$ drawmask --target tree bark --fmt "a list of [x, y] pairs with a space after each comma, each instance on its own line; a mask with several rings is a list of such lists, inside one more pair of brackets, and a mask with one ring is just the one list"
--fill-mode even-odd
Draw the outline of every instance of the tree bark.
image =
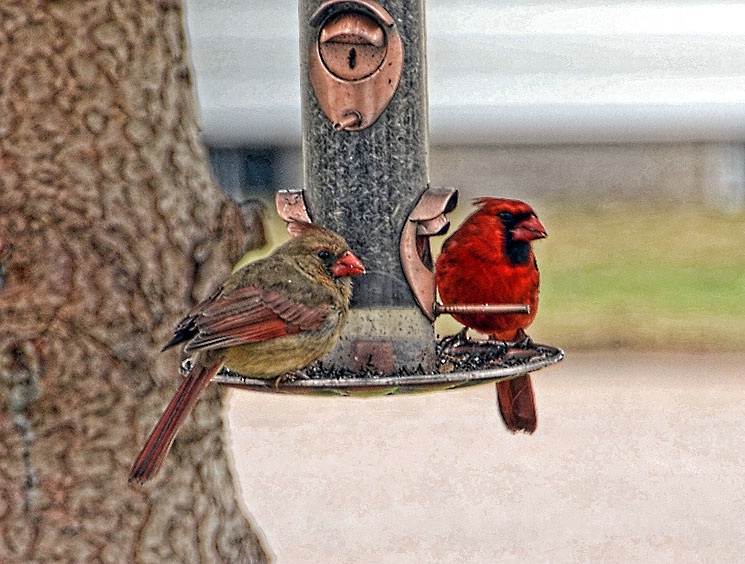
[[129, 486], [126, 476], [133, 457], [178, 384], [178, 353], [158, 353], [175, 322], [222, 277], [249, 242], [243, 217], [213, 184], [200, 136], [180, 2], [138, 0], [9, 1], [0, 4], [0, 474], [0, 561], [211, 562], [261, 562], [267, 559], [259, 538], [240, 509], [222, 443], [220, 389], [211, 387], [180, 434], [159, 479], [144, 487]]

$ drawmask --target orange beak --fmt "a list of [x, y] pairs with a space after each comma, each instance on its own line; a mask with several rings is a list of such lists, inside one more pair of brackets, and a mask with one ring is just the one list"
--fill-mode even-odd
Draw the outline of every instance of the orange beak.
[[330, 270], [335, 277], [342, 277], [353, 276], [365, 273], [365, 269], [364, 265], [359, 258], [349, 251], [347, 251], [331, 266]]
[[547, 233], [545, 228], [538, 218], [534, 215], [531, 216], [517, 224], [511, 231], [513, 240], [518, 241], [529, 242], [533, 240], [547, 237]]

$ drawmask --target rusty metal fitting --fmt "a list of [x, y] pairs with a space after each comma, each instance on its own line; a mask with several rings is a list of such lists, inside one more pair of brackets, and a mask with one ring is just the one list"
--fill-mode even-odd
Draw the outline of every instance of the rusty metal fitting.
[[362, 116], [356, 111], [351, 111], [343, 116], [341, 120], [333, 124], [333, 129], [336, 131], [348, 130], [352, 130], [360, 124], [362, 123]]
[[303, 221], [308, 223], [312, 223], [306, 204], [303, 190], [279, 190], [275, 195], [275, 203], [278, 215], [286, 222], [297, 221]]
[[377, 120], [388, 105], [398, 86], [403, 69], [403, 44], [394, 20], [384, 8], [372, 0], [329, 0], [321, 5], [310, 19], [308, 24], [318, 29], [310, 46], [308, 62], [309, 78], [319, 104], [324, 113], [331, 121], [335, 131], [360, 131], [370, 126]]
[[445, 314], [496, 314], [500, 315], [507, 314], [530, 314], [530, 306], [527, 304], [443, 304], [435, 303], [434, 310], [435, 315]]
[[431, 322], [435, 319], [436, 287], [435, 276], [429, 241], [429, 237], [445, 233], [449, 227], [449, 221], [445, 215], [456, 207], [458, 200], [458, 191], [453, 188], [426, 188], [405, 223], [400, 240], [400, 257], [403, 271], [417, 303], [422, 311]]

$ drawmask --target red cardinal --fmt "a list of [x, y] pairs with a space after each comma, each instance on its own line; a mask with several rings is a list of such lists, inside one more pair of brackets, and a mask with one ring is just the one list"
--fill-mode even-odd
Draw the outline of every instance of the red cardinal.
[[[524, 329], [532, 323], [537, 311], [539, 288], [539, 271], [531, 246], [531, 241], [548, 236], [545, 229], [530, 205], [517, 200], [493, 198], [479, 198], [474, 203], [479, 207], [444, 244], [436, 264], [436, 279], [441, 299], [444, 304], [502, 304], [506, 303], [529, 304], [529, 314], [454, 314], [455, 319], [466, 326], [498, 340], [515, 341], [525, 337]], [[512, 380], [497, 383], [497, 397], [502, 416], [508, 428], [514, 432], [521, 430], [531, 433], [535, 430], [537, 421], [533, 390], [529, 374]]]
[[347, 316], [352, 288], [350, 277], [364, 272], [364, 265], [350, 250], [345, 240], [334, 232], [312, 224], [293, 221], [289, 229], [295, 237], [280, 247], [271, 256], [245, 266], [231, 275], [215, 293], [192, 309], [176, 328], [173, 337], [162, 350], [186, 342], [185, 352], [193, 353], [193, 366], [152, 431], [130, 472], [129, 480], [142, 483], [153, 477], [163, 463], [178, 430], [215, 374], [224, 366], [245, 376], [270, 379], [304, 367], [325, 355], [337, 341]]

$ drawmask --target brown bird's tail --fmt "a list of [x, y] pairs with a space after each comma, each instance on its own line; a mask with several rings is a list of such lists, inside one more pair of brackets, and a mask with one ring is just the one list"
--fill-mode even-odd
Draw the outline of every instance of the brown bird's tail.
[[537, 416], [531, 379], [528, 374], [517, 378], [502, 382], [496, 383], [498, 405], [503, 419], [509, 430], [513, 432], [523, 431], [532, 434], [537, 428]]
[[153, 477], [161, 467], [170, 449], [178, 430], [191, 412], [212, 378], [222, 366], [222, 362], [218, 362], [209, 367], [194, 366], [184, 380], [150, 434], [140, 453], [134, 462], [129, 475], [129, 481], [142, 484]]

